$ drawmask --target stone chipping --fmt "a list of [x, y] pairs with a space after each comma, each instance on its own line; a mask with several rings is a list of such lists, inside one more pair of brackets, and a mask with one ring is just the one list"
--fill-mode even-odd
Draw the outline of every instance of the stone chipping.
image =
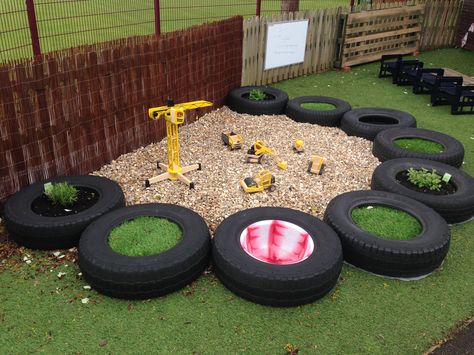
[[[156, 168], [156, 161], [167, 163], [167, 145], [166, 138], [119, 157], [92, 174], [113, 179], [120, 184], [125, 194], [128, 205], [147, 203], [172, 203], [193, 209], [205, 219], [212, 233], [223, 219], [238, 211], [258, 206], [277, 206], [297, 209], [321, 218], [328, 203], [333, 197], [348, 191], [370, 189], [371, 174], [380, 162], [371, 154], [372, 142], [358, 137], [348, 136], [338, 128], [294, 122], [284, 115], [268, 116], [255, 116], [237, 113], [223, 107], [205, 115], [193, 123], [179, 128], [182, 166], [201, 162], [202, 170], [190, 172], [185, 175], [195, 183], [195, 189], [191, 190], [182, 182], [169, 180], [157, 183], [148, 188], [143, 187], [145, 180], [162, 172]], [[276, 190], [272, 192], [267, 191], [251, 194], [244, 193], [239, 184], [240, 179], [254, 176], [263, 168], [269, 169], [276, 178]], [[258, 139], [262, 139], [288, 163], [287, 170], [280, 170], [271, 156], [264, 156], [261, 164], [249, 164], [245, 162], [247, 149]], [[232, 151], [221, 141], [221, 132], [232, 131], [243, 136], [245, 142], [242, 149]], [[306, 172], [312, 154], [326, 157], [327, 162], [323, 175], [316, 175]], [[292, 146], [296, 138], [304, 141], [305, 153], [297, 154], [293, 151]]]

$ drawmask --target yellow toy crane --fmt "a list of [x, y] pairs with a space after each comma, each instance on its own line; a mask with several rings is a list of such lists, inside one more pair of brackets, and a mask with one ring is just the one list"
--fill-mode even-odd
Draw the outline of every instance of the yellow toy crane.
[[183, 175], [188, 172], [201, 169], [201, 164], [197, 164], [181, 167], [180, 162], [180, 152], [178, 132], [178, 126], [184, 123], [185, 119], [185, 111], [195, 109], [212, 106], [212, 102], [202, 100], [177, 104], [174, 104], [173, 100], [169, 99], [166, 106], [155, 107], [148, 110], [148, 114], [151, 119], [158, 120], [164, 116], [166, 123], [166, 127], [168, 151], [168, 164], [157, 163], [158, 167], [167, 172], [146, 180], [145, 187], [149, 187], [150, 185], [167, 179], [172, 180], [179, 180], [187, 184], [191, 189], [194, 188], [194, 183]]
[[257, 140], [250, 148], [247, 153], [247, 163], [260, 163], [262, 158], [265, 154], [272, 156], [276, 162], [278, 167], [283, 170], [287, 169], [288, 165], [286, 161], [280, 159], [279, 155], [275, 151], [268, 147], [266, 143], [261, 140]]

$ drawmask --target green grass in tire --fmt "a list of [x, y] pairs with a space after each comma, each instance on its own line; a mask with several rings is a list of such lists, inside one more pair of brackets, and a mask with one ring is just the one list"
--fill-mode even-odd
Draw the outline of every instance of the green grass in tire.
[[175, 223], [164, 218], [143, 216], [123, 223], [119, 226], [114, 228], [109, 235], [109, 244], [112, 250], [120, 254], [128, 256], [148, 256], [158, 254], [166, 251], [177, 245], [182, 237], [182, 232], [179, 226]]

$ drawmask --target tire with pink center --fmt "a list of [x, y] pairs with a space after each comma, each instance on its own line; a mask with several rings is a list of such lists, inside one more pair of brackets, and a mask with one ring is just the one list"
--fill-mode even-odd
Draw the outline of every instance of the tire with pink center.
[[317, 218], [302, 212], [285, 208], [261, 207], [241, 211], [225, 219], [217, 229], [213, 244], [213, 257], [216, 274], [225, 286], [238, 295], [256, 303], [274, 306], [294, 306], [309, 303], [324, 296], [336, 285], [342, 266], [342, 248], [336, 233], [328, 226]]

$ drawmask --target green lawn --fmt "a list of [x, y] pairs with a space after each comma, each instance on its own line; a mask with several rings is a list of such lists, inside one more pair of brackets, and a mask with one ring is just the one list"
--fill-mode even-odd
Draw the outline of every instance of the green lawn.
[[[35, 0], [37, 21], [42, 51], [47, 52], [79, 45], [107, 41], [131, 36], [153, 34], [155, 30], [154, 15], [154, 0], [136, 0], [132, 1], [116, 0], [77, 0], [67, 1]], [[167, 32], [236, 15], [250, 16], [256, 14], [256, 0], [241, 0], [233, 2], [228, 0], [160, 0], [162, 25], [162, 32]], [[30, 34], [24, 0], [1, 0], [0, 5], [0, 62], [13, 59], [32, 57]], [[350, 5], [348, 0], [300, 0], [300, 10], [315, 9]], [[262, 14], [271, 14], [280, 9], [280, 0], [262, 0]], [[1, 50], [19, 47], [18, 49], [4, 52]]]
[[[441, 268], [425, 279], [409, 282], [381, 278], [346, 265], [336, 288], [323, 299], [301, 307], [279, 309], [262, 306], [243, 300], [229, 291], [211, 274], [204, 275], [190, 286], [168, 296], [147, 301], [124, 301], [112, 299], [83, 288], [86, 284], [78, 275], [78, 267], [72, 261], [64, 264], [43, 252], [21, 251], [18, 256], [7, 258], [0, 266], [3, 270], [0, 275], [0, 341], [4, 353], [112, 353], [129, 354], [146, 353], [175, 354], [284, 354], [287, 343], [299, 349], [302, 354], [420, 354], [455, 328], [458, 322], [474, 316], [474, 221], [452, 227], [452, 245], [446, 260]], [[414, 96], [409, 89], [392, 85], [389, 79], [377, 79], [378, 63], [358, 67], [347, 73], [337, 71], [285, 81], [275, 86], [288, 90], [290, 97], [305, 95], [327, 95], [347, 100], [355, 107], [380, 106], [408, 111], [417, 117], [419, 126], [451, 134], [463, 142], [466, 152], [464, 170], [474, 176], [474, 125], [472, 116], [451, 116], [447, 107], [428, 107], [429, 96]], [[448, 66], [474, 76], [474, 54], [458, 50], [443, 50], [421, 54], [427, 66]], [[31, 264], [22, 259], [29, 253]], [[0, 248], [0, 255], [7, 255], [8, 251]], [[59, 272], [66, 272], [60, 279]], [[18, 260], [18, 266], [11, 260]]]

